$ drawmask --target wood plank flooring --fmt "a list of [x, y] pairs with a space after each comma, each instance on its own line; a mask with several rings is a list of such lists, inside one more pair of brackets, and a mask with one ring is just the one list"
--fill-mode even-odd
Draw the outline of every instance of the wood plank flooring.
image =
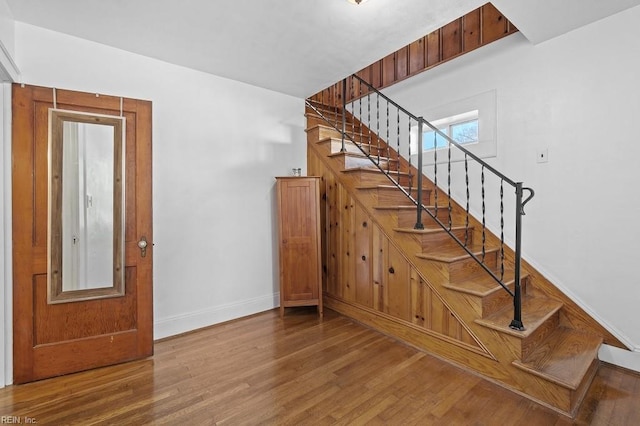
[[324, 319], [318, 319], [314, 308], [288, 309], [282, 321], [275, 310], [157, 342], [154, 358], [23, 385], [0, 389], [0, 417], [0, 422], [20, 420], [25, 424], [32, 420], [41, 425], [103, 424], [114, 425], [175, 424], [212, 425], [502, 425], [640, 425], [640, 376], [608, 365], [602, 366], [587, 395], [575, 421], [465, 371], [360, 325], [332, 311], [325, 311]]

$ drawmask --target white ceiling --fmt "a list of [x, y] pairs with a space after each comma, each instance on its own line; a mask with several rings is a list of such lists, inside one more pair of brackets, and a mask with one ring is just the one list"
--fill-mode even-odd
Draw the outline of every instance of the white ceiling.
[[[15, 20], [50, 29], [209, 73], [299, 97], [307, 97], [462, 15], [484, 4], [486, 0], [373, 0], [358, 6], [350, 4], [345, 0], [17, 0], [7, 0]], [[494, 4], [531, 40], [536, 43], [635, 5], [640, 4], [639, 0], [493, 0]]]

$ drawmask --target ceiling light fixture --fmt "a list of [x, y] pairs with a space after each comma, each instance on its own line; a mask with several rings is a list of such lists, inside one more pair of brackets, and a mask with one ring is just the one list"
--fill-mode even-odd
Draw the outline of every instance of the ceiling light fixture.
[[347, 0], [349, 3], [358, 5], [364, 3], [369, 0]]

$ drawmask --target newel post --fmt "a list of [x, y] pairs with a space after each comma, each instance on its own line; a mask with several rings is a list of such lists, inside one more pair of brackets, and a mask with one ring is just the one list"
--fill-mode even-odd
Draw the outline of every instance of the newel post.
[[516, 236], [515, 247], [514, 284], [514, 318], [510, 324], [510, 328], [521, 331], [526, 330], [522, 321], [522, 305], [521, 284], [520, 280], [521, 272], [521, 250], [522, 216], [524, 213], [522, 200], [523, 190], [523, 186], [521, 182], [516, 182], [516, 219], [515, 228]]

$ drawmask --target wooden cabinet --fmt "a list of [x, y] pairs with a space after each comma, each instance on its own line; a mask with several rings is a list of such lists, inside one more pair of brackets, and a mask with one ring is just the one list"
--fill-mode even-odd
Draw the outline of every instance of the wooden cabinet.
[[319, 314], [322, 315], [322, 284], [321, 267], [320, 212], [319, 177], [277, 177], [277, 189], [280, 283], [280, 313], [283, 317], [285, 307], [306, 306], [317, 306]]

